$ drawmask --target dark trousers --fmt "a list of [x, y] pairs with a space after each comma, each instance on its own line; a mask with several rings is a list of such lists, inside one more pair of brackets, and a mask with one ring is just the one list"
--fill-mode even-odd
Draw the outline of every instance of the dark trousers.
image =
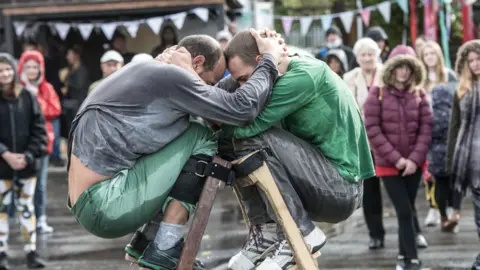
[[[471, 187], [470, 188], [472, 195], [472, 199], [474, 206], [475, 218], [475, 222], [477, 227], [477, 231], [480, 238], [480, 189]], [[463, 193], [456, 190], [454, 191], [453, 192], [453, 208], [460, 211], [461, 210], [461, 206], [463, 199]]]
[[380, 179], [376, 177], [372, 177], [363, 181], [364, 190], [363, 203], [363, 210], [364, 216], [369, 232], [370, 238], [380, 239], [384, 239], [385, 233], [383, 222], [383, 211]]
[[388, 194], [394, 206], [397, 216], [399, 227], [398, 233], [399, 243], [399, 255], [403, 255], [408, 259], [417, 259], [418, 257], [416, 242], [416, 235], [419, 231], [414, 227], [418, 226], [416, 219], [415, 201], [422, 176], [422, 171], [419, 169], [413, 174], [402, 178], [401, 173], [397, 176], [391, 176], [383, 177], [383, 181]]
[[442, 217], [447, 217], [446, 209], [451, 204], [448, 202], [451, 202], [453, 193], [452, 190], [450, 183], [450, 177], [445, 177], [435, 176], [435, 183], [436, 187], [435, 194], [435, 199], [440, 213]]

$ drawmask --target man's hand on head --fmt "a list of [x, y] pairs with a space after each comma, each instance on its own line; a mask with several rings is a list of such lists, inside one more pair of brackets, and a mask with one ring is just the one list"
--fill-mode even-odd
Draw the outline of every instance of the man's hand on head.
[[258, 31], [254, 29], [250, 29], [251, 34], [255, 38], [260, 54], [262, 55], [267, 53], [272, 55], [276, 61], [276, 63], [279, 63], [281, 59], [288, 56], [285, 42], [279, 33], [275, 31], [270, 30], [266, 28], [264, 30]]
[[201, 79], [195, 71], [192, 65], [192, 57], [190, 53], [183, 47], [173, 46], [166, 49], [162, 54], [158, 55], [155, 59], [165, 64], [171, 64], [181, 68], [191, 73], [201, 80]]

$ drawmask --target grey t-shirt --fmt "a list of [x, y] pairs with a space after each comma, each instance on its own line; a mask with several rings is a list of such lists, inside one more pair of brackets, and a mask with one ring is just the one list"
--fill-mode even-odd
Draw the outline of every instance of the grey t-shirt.
[[69, 158], [72, 151], [72, 139], [74, 142], [73, 153], [85, 166], [102, 175], [111, 176], [124, 169], [132, 168], [139, 157], [156, 152], [180, 135], [189, 127], [189, 114], [231, 125], [245, 125], [253, 121], [265, 106], [270, 96], [272, 88], [278, 76], [277, 70], [272, 56], [266, 54], [259, 63], [252, 77], [241, 87], [234, 92], [228, 91], [239, 86], [228, 76], [215, 87], [207, 85], [196, 77], [180, 68], [154, 61], [131, 63], [102, 81], [83, 103], [72, 124], [69, 141]]

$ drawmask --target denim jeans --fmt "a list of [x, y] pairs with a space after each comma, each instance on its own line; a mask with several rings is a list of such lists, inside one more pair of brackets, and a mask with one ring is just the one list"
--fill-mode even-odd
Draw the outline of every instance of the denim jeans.
[[46, 211], [47, 184], [49, 158], [49, 157], [48, 155], [41, 158], [41, 165], [40, 169], [37, 174], [37, 180], [35, 190], [34, 200], [35, 214], [37, 218], [45, 215]]
[[60, 151], [61, 131], [61, 125], [60, 118], [57, 118], [51, 121], [53, 126], [55, 137], [53, 147], [52, 158], [55, 159], [60, 159]]

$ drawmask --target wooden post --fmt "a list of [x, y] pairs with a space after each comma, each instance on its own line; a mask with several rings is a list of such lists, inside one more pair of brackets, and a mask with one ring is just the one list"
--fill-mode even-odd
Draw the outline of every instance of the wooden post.
[[[207, 224], [216, 195], [219, 188], [223, 188], [226, 183], [213, 177], [209, 176], [205, 183], [194, 215], [193, 220], [184, 245], [177, 270], [192, 270]], [[231, 164], [228, 162], [219, 158], [214, 158], [213, 162], [223, 166], [227, 168], [231, 168]]]

